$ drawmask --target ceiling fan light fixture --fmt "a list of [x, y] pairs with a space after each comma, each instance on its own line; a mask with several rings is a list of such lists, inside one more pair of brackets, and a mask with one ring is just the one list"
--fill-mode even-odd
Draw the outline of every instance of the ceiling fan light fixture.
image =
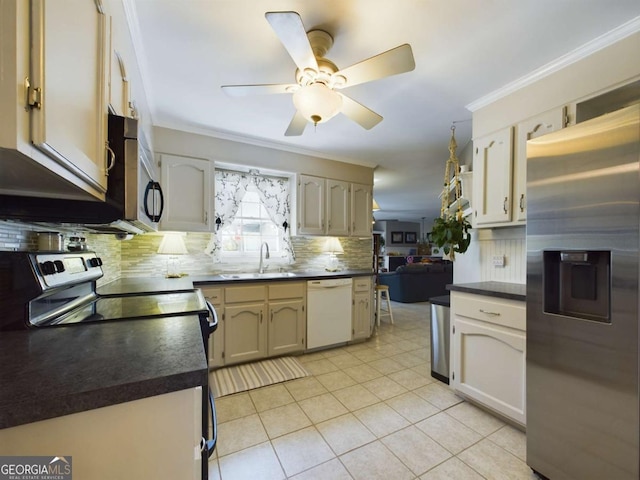
[[293, 95], [293, 101], [294, 105], [300, 114], [315, 125], [326, 122], [340, 112], [342, 105], [342, 96], [322, 83], [318, 82], [299, 88]]

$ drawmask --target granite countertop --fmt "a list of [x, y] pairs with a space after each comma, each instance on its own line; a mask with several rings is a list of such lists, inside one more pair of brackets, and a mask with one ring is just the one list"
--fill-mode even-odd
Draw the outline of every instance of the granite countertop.
[[98, 294], [103, 296], [127, 294], [149, 294], [167, 292], [173, 292], [190, 291], [194, 289], [193, 283], [190, 277], [175, 278], [153, 277], [123, 277], [100, 286], [96, 290]]
[[1, 332], [0, 340], [0, 428], [5, 428], [121, 403], [207, 384], [208, 370], [198, 316], [182, 316], [139, 320], [104, 322], [17, 331]]
[[460, 284], [451, 284], [447, 285], [447, 289], [451, 291], [455, 291], [495, 297], [520, 301], [526, 301], [526, 284], [522, 284], [503, 282], [487, 281], [483, 282]]

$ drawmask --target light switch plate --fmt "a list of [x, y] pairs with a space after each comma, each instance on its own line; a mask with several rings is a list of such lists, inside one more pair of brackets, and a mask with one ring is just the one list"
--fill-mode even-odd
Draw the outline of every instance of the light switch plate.
[[504, 255], [494, 255], [492, 258], [492, 262], [495, 268], [496, 267], [504, 267], [505, 263], [505, 259]]

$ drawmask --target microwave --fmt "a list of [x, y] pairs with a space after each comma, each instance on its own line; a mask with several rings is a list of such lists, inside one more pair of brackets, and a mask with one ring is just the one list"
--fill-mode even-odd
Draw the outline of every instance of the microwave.
[[110, 114], [108, 121], [109, 164], [107, 168], [108, 178], [106, 197], [105, 202], [49, 198], [0, 195], [0, 218], [36, 222], [76, 225], [82, 226], [84, 230], [94, 233], [110, 233], [139, 234], [158, 230], [158, 226], [164, 209], [164, 198], [153, 161], [153, 155], [136, 119]]

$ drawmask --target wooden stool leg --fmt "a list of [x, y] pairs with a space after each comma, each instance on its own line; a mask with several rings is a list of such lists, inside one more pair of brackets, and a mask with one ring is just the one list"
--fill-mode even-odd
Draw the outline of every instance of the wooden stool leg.
[[382, 295], [382, 291], [377, 289], [376, 294], [376, 321], [378, 328], [380, 325], [381, 307]]
[[387, 290], [385, 297], [386, 297], [387, 307], [389, 313], [390, 319], [391, 324], [394, 324], [394, 321], [391, 307], [390, 300], [389, 292]]

